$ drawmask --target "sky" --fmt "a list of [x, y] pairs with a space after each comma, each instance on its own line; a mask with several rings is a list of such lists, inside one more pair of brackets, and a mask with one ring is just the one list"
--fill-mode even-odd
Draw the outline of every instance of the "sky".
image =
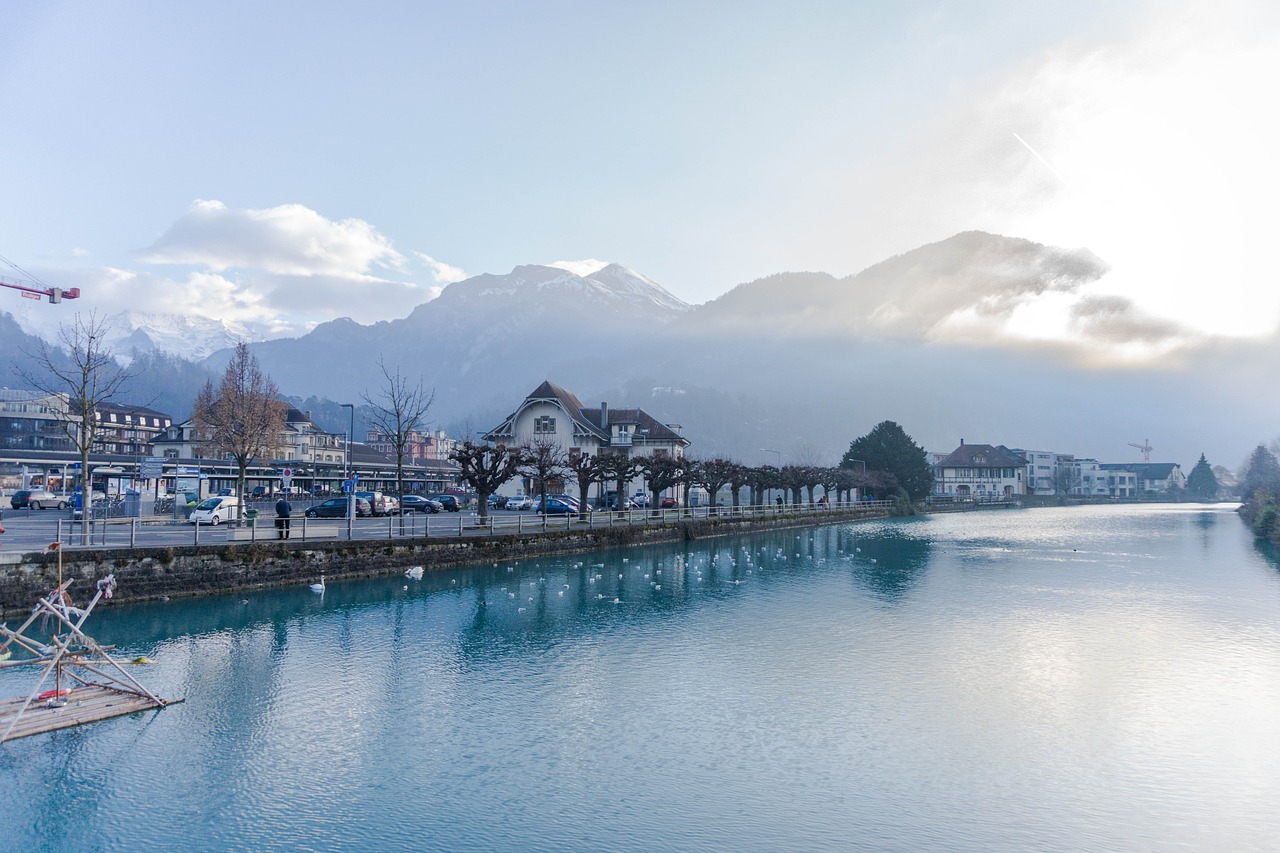
[[[561, 263], [576, 270], [614, 261], [644, 274], [689, 303], [705, 302], [746, 281], [783, 271], [820, 270], [843, 276], [913, 248], [971, 228], [1096, 252], [1112, 270], [1085, 291], [1030, 296], [998, 332], [1011, 339], [1070, 340], [1081, 306], [1124, 305], [1156, 324], [1184, 329], [1181, 341], [1270, 338], [1280, 319], [1280, 295], [1269, 250], [1278, 226], [1280, 119], [1272, 87], [1280, 75], [1280, 5], [1260, 0], [878, 2], [216, 3], [121, 2], [96, 4], [16, 0], [0, 6], [0, 99], [6, 119], [0, 147], [0, 253], [49, 284], [83, 288], [82, 308], [190, 313], [250, 324], [267, 336], [295, 334], [340, 315], [367, 322], [403, 316], [454, 280], [531, 263]], [[0, 291], [0, 307], [33, 320], [49, 311]], [[1114, 342], [1116, 357], [1163, 355], [1139, 338]]]

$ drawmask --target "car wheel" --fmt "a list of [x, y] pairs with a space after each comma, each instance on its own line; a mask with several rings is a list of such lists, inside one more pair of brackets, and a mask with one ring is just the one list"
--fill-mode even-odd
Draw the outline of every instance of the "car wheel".
[[220, 518], [218, 515], [214, 515], [210, 520], [210, 524], [213, 526], [218, 526], [220, 523]]
[[56, 509], [60, 510], [58, 511], [65, 510], [66, 506], [66, 502], [60, 501], [57, 505]]
[[309, 510], [304, 512], [304, 516], [308, 518], [316, 518], [316, 513]]
[[31, 508], [42, 511], [43, 507], [40, 502], [36, 501], [32, 501], [30, 504]]

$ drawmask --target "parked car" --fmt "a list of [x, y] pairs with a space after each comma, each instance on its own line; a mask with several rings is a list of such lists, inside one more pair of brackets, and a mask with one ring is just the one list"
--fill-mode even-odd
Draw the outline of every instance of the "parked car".
[[463, 508], [463, 502], [458, 496], [450, 494], [439, 494], [431, 496], [431, 500], [441, 503], [444, 509], [451, 512], [460, 512]]
[[670, 496], [666, 496], [661, 499], [660, 506], [664, 509], [675, 508], [679, 506], [677, 498]]
[[267, 495], [267, 489], [263, 486], [257, 486], [252, 489], [249, 497], [253, 500], [259, 500], [264, 499]]
[[240, 505], [239, 499], [233, 496], [217, 496], [208, 498], [197, 505], [188, 518], [188, 522], [194, 524], [207, 524], [216, 526], [222, 522], [237, 518]]
[[541, 499], [537, 503], [536, 508], [539, 513], [552, 514], [563, 514], [567, 515], [578, 514], [579, 511], [577, 507], [567, 502], [555, 497], [547, 496], [544, 503]]
[[509, 496], [498, 494], [489, 495], [488, 502], [489, 506], [493, 508], [505, 508], [509, 500]]
[[375, 491], [363, 491], [354, 493], [359, 497], [368, 501], [375, 516], [393, 515], [399, 512], [400, 506], [398, 499], [390, 495]]
[[14, 492], [10, 500], [11, 508], [16, 509], [28, 507], [39, 510], [53, 507], [62, 510], [67, 506], [67, 500], [43, 489], [22, 489]]
[[650, 499], [648, 494], [642, 490], [638, 490], [632, 497], [631, 500], [634, 505], [638, 507], [648, 507], [650, 504]]
[[[346, 518], [348, 514], [348, 508], [349, 499], [344, 497], [330, 498], [305, 510], [304, 515], [308, 518], [324, 517], [329, 518]], [[368, 500], [362, 497], [355, 496], [355, 516], [360, 517], [369, 517], [373, 514], [371, 505]]]
[[444, 508], [440, 502], [415, 494], [410, 494], [402, 497], [400, 502], [402, 514], [427, 513], [439, 513]]
[[[566, 494], [557, 494], [548, 496], [570, 505], [575, 513], [581, 511], [581, 503], [577, 498]], [[591, 512], [592, 508], [588, 506], [586, 511]]]
[[527, 511], [533, 508], [533, 500], [527, 496], [518, 495], [507, 499], [505, 509], [512, 511]]

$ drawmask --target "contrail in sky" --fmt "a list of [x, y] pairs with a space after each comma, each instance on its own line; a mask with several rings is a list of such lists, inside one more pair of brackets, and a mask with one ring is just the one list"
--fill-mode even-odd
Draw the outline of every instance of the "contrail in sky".
[[1016, 133], [1011, 134], [1024, 146], [1044, 165], [1049, 169], [1051, 173], [1061, 181], [1065, 185], [1069, 184], [1062, 175], [1043, 157], [1028, 143]]

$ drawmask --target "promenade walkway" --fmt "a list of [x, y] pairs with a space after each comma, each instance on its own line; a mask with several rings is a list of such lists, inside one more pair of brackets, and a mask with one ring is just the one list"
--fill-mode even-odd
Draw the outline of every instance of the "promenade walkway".
[[[473, 511], [432, 515], [415, 515], [354, 519], [309, 519], [296, 515], [291, 522], [290, 541], [299, 543], [340, 540], [393, 540], [405, 538], [456, 538], [482, 536], [525, 536], [546, 531], [589, 530], [631, 526], [658, 527], [705, 519], [764, 520], [811, 518], [817, 523], [835, 513], [874, 516], [889, 513], [895, 502], [882, 500], [851, 503], [770, 505], [730, 507], [722, 506], [592, 512], [587, 518], [496, 510], [483, 520]], [[97, 520], [90, 521], [90, 545], [84, 546], [82, 523], [48, 512], [7, 512], [2, 522], [7, 531], [0, 539], [0, 563], [9, 562], [19, 554], [43, 550], [52, 542], [61, 542], [64, 549], [123, 549], [279, 541], [273, 518], [260, 516], [253, 526], [224, 524], [215, 527], [194, 525], [162, 517]]]

